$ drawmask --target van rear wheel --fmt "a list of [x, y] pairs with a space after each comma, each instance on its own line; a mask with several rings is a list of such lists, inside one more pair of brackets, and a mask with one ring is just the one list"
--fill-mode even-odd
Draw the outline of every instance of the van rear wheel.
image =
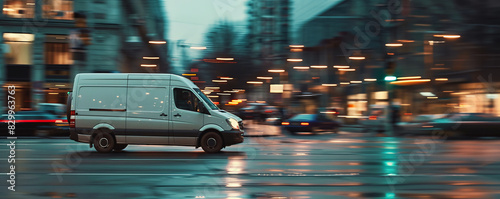
[[93, 143], [96, 150], [101, 153], [108, 153], [112, 151], [114, 149], [115, 145], [115, 141], [113, 137], [109, 133], [103, 132], [99, 132], [94, 138]]
[[223, 140], [221, 136], [218, 133], [214, 132], [207, 132], [202, 138], [200, 143], [203, 150], [208, 153], [215, 153], [220, 152], [223, 146]]

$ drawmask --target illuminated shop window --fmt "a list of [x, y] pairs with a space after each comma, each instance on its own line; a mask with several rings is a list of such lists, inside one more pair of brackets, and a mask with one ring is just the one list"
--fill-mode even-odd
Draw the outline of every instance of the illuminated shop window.
[[73, 63], [71, 54], [69, 48], [69, 42], [68, 44], [69, 39], [67, 35], [47, 35], [46, 37], [45, 48], [45, 64], [52, 65], [70, 65]]
[[5, 45], [4, 55], [7, 65], [32, 65], [33, 48], [34, 34], [10, 33], [5, 33], [3, 34]]
[[6, 16], [13, 18], [33, 18], [34, 16], [35, 4], [35, 0], [4, 0], [3, 13]]
[[46, 18], [52, 19], [67, 20], [73, 20], [73, 0], [44, 0], [43, 9], [43, 17]]

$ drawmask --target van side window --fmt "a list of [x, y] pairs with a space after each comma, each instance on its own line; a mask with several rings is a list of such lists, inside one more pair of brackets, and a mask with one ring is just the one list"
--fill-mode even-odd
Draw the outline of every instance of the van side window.
[[90, 86], [86, 86], [80, 88], [78, 97], [80, 99], [77, 101], [79, 109], [125, 109], [126, 95], [126, 87], [104, 87]]
[[129, 89], [130, 96], [128, 100], [128, 109], [131, 111], [154, 112], [160, 112], [164, 110], [166, 92], [167, 88], [147, 88], [141, 87], [139, 88], [133, 88]]
[[199, 106], [200, 102], [198, 98], [190, 91], [186, 89], [176, 88], [174, 90], [174, 98], [176, 107], [180, 109], [192, 111], [200, 112]]

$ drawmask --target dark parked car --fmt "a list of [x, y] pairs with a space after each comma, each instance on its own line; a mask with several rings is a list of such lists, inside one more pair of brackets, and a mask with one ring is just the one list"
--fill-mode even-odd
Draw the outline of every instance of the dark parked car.
[[397, 130], [399, 134], [419, 134], [423, 133], [422, 130], [422, 126], [426, 126], [430, 122], [431, 122], [436, 119], [442, 118], [446, 116], [446, 114], [422, 114], [424, 115], [419, 115], [415, 117], [411, 121], [407, 122], [401, 122], [397, 124]]
[[[69, 135], [69, 125], [65, 117], [60, 116], [51, 114], [43, 111], [21, 111], [15, 113], [14, 117], [15, 123], [15, 135], [35, 135], [43, 133], [49, 135]], [[7, 114], [3, 114], [0, 119], [0, 125], [2, 129], [7, 129], [9, 119]]]
[[237, 113], [238, 116], [243, 119], [254, 119], [259, 121], [262, 122], [266, 121], [267, 118], [274, 117], [279, 114], [279, 110], [278, 108], [274, 106], [270, 106], [264, 103], [249, 103], [248, 106], [241, 108]]
[[500, 118], [489, 114], [481, 113], [454, 113], [446, 116], [446, 117], [435, 119], [429, 122], [423, 123], [421, 127], [421, 131], [427, 134], [430, 134], [434, 132], [444, 132], [447, 136], [451, 137], [470, 136], [500, 136]]
[[340, 126], [339, 122], [333, 120], [322, 114], [300, 114], [293, 117], [286, 121], [282, 122], [282, 127], [287, 131], [293, 134], [297, 132], [311, 132], [315, 133], [323, 131], [331, 131], [337, 133]]

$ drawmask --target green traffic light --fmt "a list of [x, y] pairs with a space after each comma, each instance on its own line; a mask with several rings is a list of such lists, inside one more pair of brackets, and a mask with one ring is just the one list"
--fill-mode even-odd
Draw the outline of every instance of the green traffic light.
[[387, 76], [383, 79], [388, 82], [396, 81], [397, 79], [397, 77], [395, 76]]

